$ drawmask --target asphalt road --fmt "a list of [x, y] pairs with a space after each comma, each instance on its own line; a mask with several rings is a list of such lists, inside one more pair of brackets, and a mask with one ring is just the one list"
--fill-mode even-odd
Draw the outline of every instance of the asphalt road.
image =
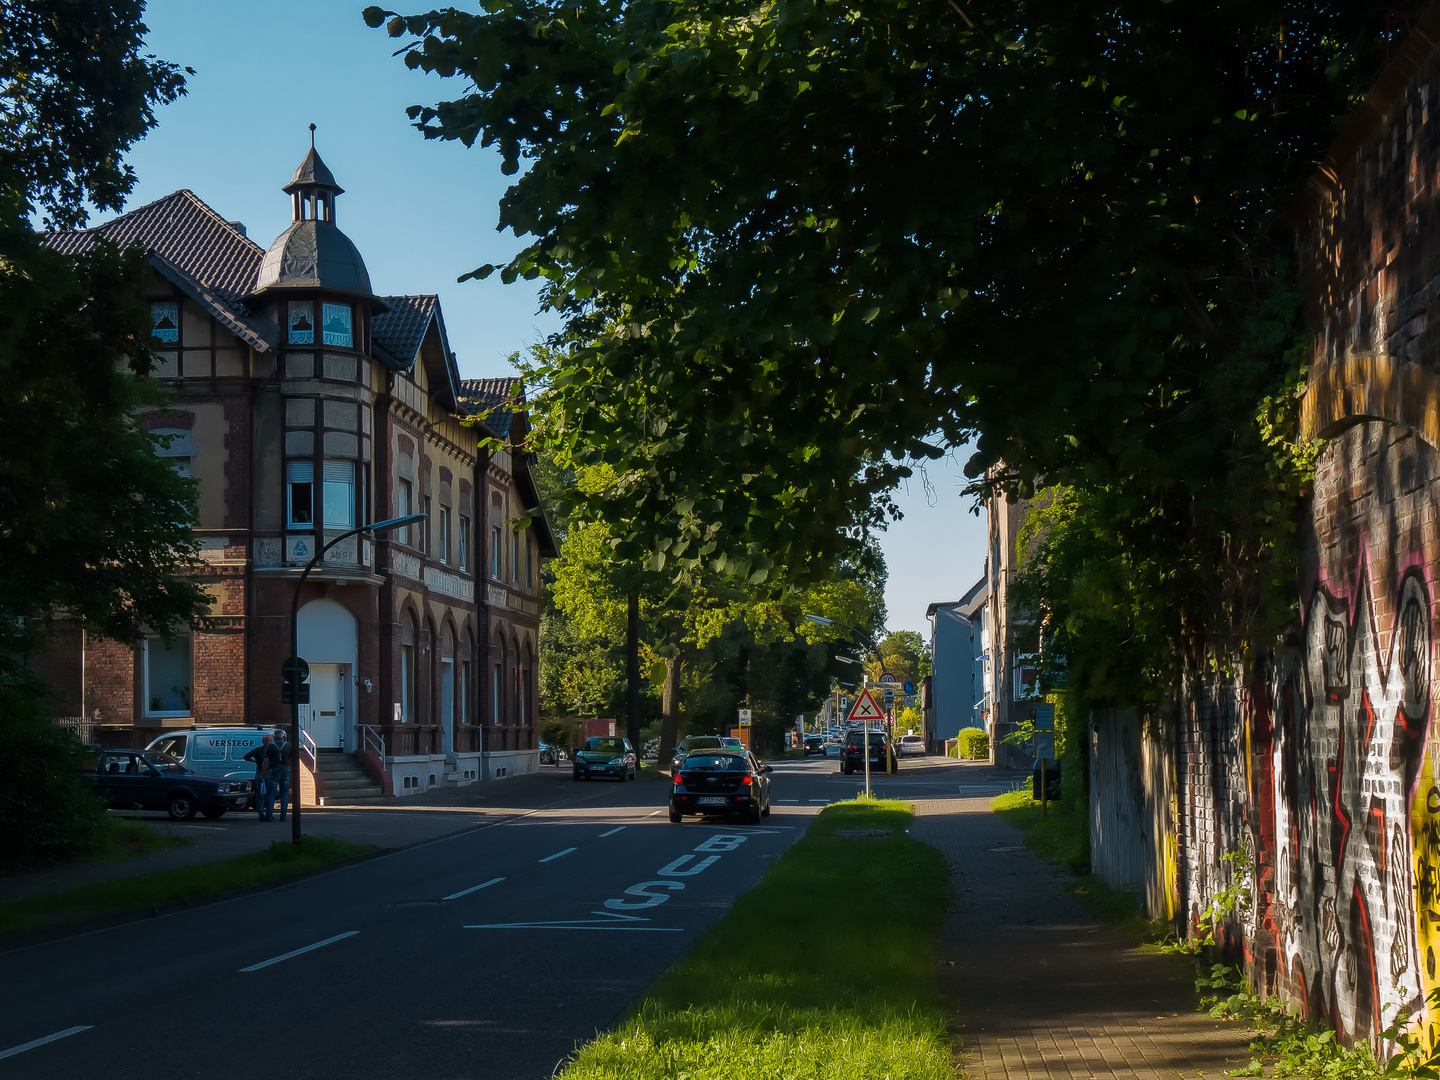
[[[835, 759], [777, 763], [772, 778], [773, 812], [762, 826], [688, 818], [682, 826], [669, 823], [663, 810], [668, 783], [559, 783], [548, 807], [256, 895], [0, 954], [0, 1078], [178, 1080], [252, 1071], [308, 1078], [547, 1078], [577, 1045], [605, 1028], [803, 833], [813, 814], [830, 801], [853, 797], [859, 777], [837, 775]], [[914, 760], [893, 777], [875, 777], [876, 791], [908, 798], [955, 795], [961, 775], [943, 763]]]

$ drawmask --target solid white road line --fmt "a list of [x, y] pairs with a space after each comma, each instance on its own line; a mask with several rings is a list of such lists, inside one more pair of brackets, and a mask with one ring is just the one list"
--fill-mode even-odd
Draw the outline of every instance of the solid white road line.
[[578, 849], [575, 847], [570, 847], [538, 861], [541, 863], [546, 863], [558, 859]]
[[813, 799], [813, 798], [808, 801], [814, 803], [827, 803], [831, 800], [827, 799]]
[[42, 1038], [4, 1050], [0, 1052], [0, 1059], [11, 1057], [84, 1031], [93, 1029], [93, 1025], [74, 1026]]
[[600, 834], [600, 838], [608, 837], [622, 830], [627, 827], [623, 825]]
[[241, 973], [253, 972], [320, 948], [330, 944], [359, 934], [359, 931], [348, 931], [256, 964], [240, 969]]
[[447, 901], [459, 898], [506, 880], [502, 877], [497, 877], [479, 885], [466, 889], [442, 898]]

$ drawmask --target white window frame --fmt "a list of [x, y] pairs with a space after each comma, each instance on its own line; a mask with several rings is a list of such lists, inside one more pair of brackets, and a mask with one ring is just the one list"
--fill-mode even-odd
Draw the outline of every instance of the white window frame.
[[151, 671], [150, 652], [153, 644], [164, 645], [163, 639], [157, 634], [146, 634], [143, 640], [141, 661], [143, 689], [144, 715], [148, 717], [188, 717], [193, 715], [194, 699], [194, 668], [193, 635], [185, 632], [176, 639], [176, 646], [186, 648], [189, 652], [189, 669], [190, 681], [189, 688], [190, 704], [188, 708], [177, 710], [151, 708]]
[[[312, 530], [314, 526], [314, 477], [313, 460], [301, 459], [286, 461], [286, 517], [287, 527], [294, 529]], [[309, 497], [305, 504], [305, 521], [297, 520], [294, 511], [296, 506], [295, 487], [302, 484], [306, 487]]]
[[448, 564], [450, 560], [449, 542], [450, 508], [442, 504], [440, 511], [437, 551], [438, 561], [443, 564]]
[[[347, 459], [324, 460], [323, 485], [321, 503], [323, 526], [326, 530], [346, 531], [355, 528], [358, 484], [356, 461]], [[344, 518], [330, 518], [331, 493], [343, 498], [346, 511]]]
[[458, 519], [457, 562], [458, 568], [462, 570], [468, 569], [469, 524], [470, 520], [468, 516], [461, 514]]

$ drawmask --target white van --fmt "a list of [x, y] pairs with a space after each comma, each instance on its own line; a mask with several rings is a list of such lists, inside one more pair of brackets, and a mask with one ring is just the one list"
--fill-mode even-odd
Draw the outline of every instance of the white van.
[[273, 732], [274, 727], [232, 727], [195, 729], [167, 733], [153, 740], [144, 749], [161, 751], [172, 755], [186, 767], [200, 774], [235, 781], [253, 781], [255, 774], [254, 763], [244, 760], [244, 755], [260, 744], [264, 735]]

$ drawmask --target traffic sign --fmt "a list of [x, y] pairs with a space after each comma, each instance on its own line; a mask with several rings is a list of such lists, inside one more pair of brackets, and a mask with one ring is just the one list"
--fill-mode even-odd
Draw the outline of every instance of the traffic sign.
[[1055, 708], [1053, 703], [1037, 703], [1035, 707], [1034, 726], [1036, 731], [1054, 731], [1054, 714]]
[[908, 697], [915, 695], [916, 691], [915, 684], [911, 681], [905, 681], [903, 685], [904, 694]]
[[867, 687], [861, 691], [847, 715], [847, 721], [864, 722], [878, 721], [885, 719], [885, 713]]
[[[310, 704], [310, 684], [306, 683], [293, 684], [287, 680], [282, 686], [282, 704]], [[298, 699], [295, 695], [298, 690]]]
[[881, 674], [878, 681], [883, 685], [893, 684], [897, 682], [896, 677], [891, 673], [887, 671]]
[[743, 708], [739, 710], [739, 726], [742, 728], [749, 728], [752, 724], [752, 710], [747, 708]]
[[282, 675], [287, 683], [291, 681], [298, 668], [298, 680], [303, 682], [308, 680], [310, 671], [307, 661], [302, 658], [289, 658], [282, 665]]

